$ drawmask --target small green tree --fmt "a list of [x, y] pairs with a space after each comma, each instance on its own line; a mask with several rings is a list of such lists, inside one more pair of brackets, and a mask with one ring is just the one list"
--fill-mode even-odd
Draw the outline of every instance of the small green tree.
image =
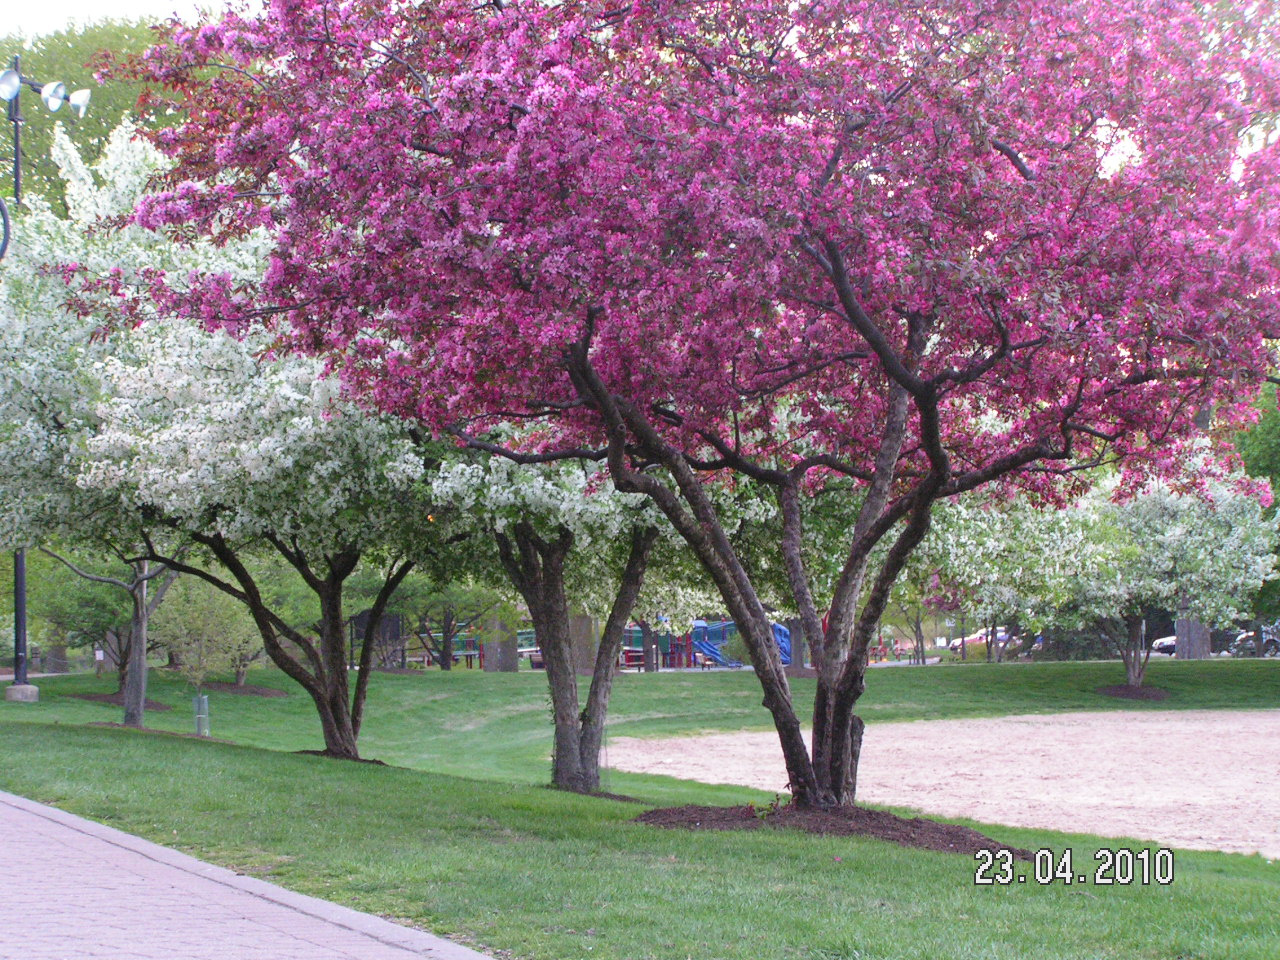
[[199, 690], [212, 674], [233, 673], [238, 686], [243, 684], [248, 666], [263, 654], [262, 640], [255, 623], [244, 605], [229, 595], [194, 577], [183, 577], [172, 588], [166, 603], [158, 612], [152, 624], [152, 636], [158, 643], [174, 653], [178, 671]]
[[1070, 550], [1070, 590], [1058, 621], [1065, 626], [1096, 624], [1113, 643], [1125, 665], [1127, 686], [1141, 687], [1150, 651], [1143, 621], [1150, 610], [1185, 608], [1190, 616], [1210, 625], [1224, 625], [1237, 619], [1248, 609], [1259, 587], [1274, 575], [1276, 520], [1265, 518], [1257, 495], [1243, 487], [1241, 478], [1197, 478], [1195, 493], [1155, 481], [1132, 497], [1116, 499], [1113, 484], [1104, 484], [1089, 493], [1070, 514], [1076, 529], [1076, 545]]
[[518, 615], [509, 600], [510, 588], [505, 592], [479, 580], [470, 577], [449, 582], [440, 577], [420, 574], [406, 579], [399, 592], [395, 606], [406, 618], [409, 631], [413, 633], [442, 670], [451, 670], [455, 643], [461, 633], [495, 615], [509, 621]]

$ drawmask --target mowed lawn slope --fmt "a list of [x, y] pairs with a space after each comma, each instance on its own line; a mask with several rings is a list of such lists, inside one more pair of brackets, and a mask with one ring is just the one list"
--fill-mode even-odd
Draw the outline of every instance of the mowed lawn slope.
[[[871, 670], [858, 711], [869, 723], [1092, 710], [1280, 709], [1280, 660], [1228, 660], [1189, 662], [1162, 660], [1150, 664], [1148, 684], [1170, 692], [1163, 701], [1125, 701], [1099, 693], [1099, 688], [1124, 681], [1120, 663], [979, 664]], [[366, 718], [360, 741], [362, 755], [395, 764], [451, 774], [533, 784], [547, 783], [551, 739], [550, 708], [545, 676], [540, 672], [497, 674], [461, 669], [446, 673], [434, 670], [419, 675], [377, 674], [371, 679]], [[746, 671], [618, 675], [606, 736], [670, 737], [704, 732], [772, 729], [753, 675]], [[260, 670], [250, 675], [250, 682], [287, 691], [286, 698], [267, 698], [210, 691], [212, 733], [217, 738], [269, 749], [292, 751], [323, 747], [313, 705], [302, 689], [276, 670]], [[39, 705], [0, 703], [0, 720], [70, 723], [119, 722], [119, 707], [76, 699], [72, 694], [113, 692], [114, 679], [72, 676], [39, 679]], [[148, 697], [175, 709], [146, 713], [147, 726], [183, 734], [193, 730], [190, 686], [165, 671], [152, 669]], [[790, 681], [802, 720], [812, 711], [813, 680]], [[622, 792], [626, 777], [615, 773], [612, 792]]]
[[[767, 800], [748, 791], [613, 774], [608, 789], [645, 800], [645, 804], [569, 796], [535, 785], [545, 781], [549, 726], [544, 677], [462, 673], [374, 677], [363, 750], [396, 766], [358, 765], [287, 752], [319, 746], [309, 699], [296, 690], [280, 700], [213, 693], [213, 733], [243, 746], [82, 725], [119, 719], [119, 709], [74, 699], [69, 693], [108, 690], [110, 683], [87, 678], [42, 679], [40, 705], [0, 705], [0, 786], [291, 887], [420, 925], [522, 958], [814, 958], [1218, 958], [1271, 960], [1280, 955], [1280, 867], [1259, 858], [1178, 851], [1172, 886], [1022, 885], [976, 888], [970, 857], [908, 850], [876, 841], [779, 832], [675, 834], [629, 822], [647, 803]], [[1117, 679], [1115, 663], [877, 670], [870, 679], [864, 714], [871, 720], [1085, 709], [1280, 706], [1280, 663], [1153, 664], [1151, 682], [1172, 692], [1162, 703], [1116, 704], [1094, 690]], [[750, 675], [741, 674], [626, 676], [618, 686], [613, 733], [643, 736], [765, 726]], [[1019, 847], [1073, 849], [1077, 864], [1092, 864], [1097, 838], [989, 826], [986, 831]], [[152, 696], [177, 708], [147, 717], [154, 726], [184, 731], [190, 723], [189, 691], [176, 681], [157, 676]], [[280, 675], [264, 672], [253, 681], [287, 687]]]

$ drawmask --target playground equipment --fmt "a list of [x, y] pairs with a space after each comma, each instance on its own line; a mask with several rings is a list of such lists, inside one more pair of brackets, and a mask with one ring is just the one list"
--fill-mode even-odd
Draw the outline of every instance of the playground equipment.
[[[736, 624], [731, 621], [711, 622], [696, 620], [691, 635], [694, 650], [718, 666], [733, 667], [741, 667], [742, 663], [727, 657], [723, 651], [724, 644], [737, 633]], [[772, 626], [774, 640], [778, 647], [784, 665], [791, 663], [791, 652], [790, 631], [784, 626], [775, 622]]]
[[[742, 667], [742, 663], [727, 656], [722, 648], [738, 631], [733, 621], [712, 621], [696, 620], [690, 633], [679, 636], [673, 634], [652, 632], [650, 639], [657, 650], [658, 664], [661, 669], [688, 668], [708, 664], [725, 667]], [[622, 647], [619, 653], [619, 667], [638, 669], [644, 666], [644, 632], [640, 626], [632, 624], [625, 628]], [[529, 656], [532, 667], [539, 668], [544, 666], [534, 630], [518, 630], [519, 656]], [[773, 623], [773, 638], [779, 649], [783, 664], [790, 664], [792, 659], [790, 632], [784, 625]]]
[[[659, 666], [664, 669], [692, 667], [694, 663], [694, 651], [691, 635], [677, 636], [670, 633], [653, 633], [650, 638], [657, 649]], [[621, 666], [639, 668], [644, 664], [644, 636], [642, 628], [636, 624], [625, 628], [623, 646], [620, 655]]]

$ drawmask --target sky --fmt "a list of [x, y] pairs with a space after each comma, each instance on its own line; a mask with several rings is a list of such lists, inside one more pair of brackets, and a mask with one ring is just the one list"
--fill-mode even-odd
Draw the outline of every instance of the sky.
[[5, 11], [0, 20], [0, 33], [15, 33], [30, 36], [55, 32], [67, 26], [74, 21], [83, 23], [103, 19], [149, 19], [162, 20], [176, 13], [184, 19], [190, 19], [198, 7], [220, 7], [225, 5], [217, 0], [60, 0], [56, 3], [38, 2], [31, 0], [5, 0]]

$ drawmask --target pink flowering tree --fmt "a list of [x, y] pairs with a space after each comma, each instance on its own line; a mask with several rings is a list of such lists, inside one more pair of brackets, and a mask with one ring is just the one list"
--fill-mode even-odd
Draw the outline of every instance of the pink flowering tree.
[[[633, 2], [274, 0], [259, 19], [235, 15], [195, 28], [178, 27], [137, 65], [182, 120], [156, 137], [178, 164], [167, 188], [138, 209], [141, 223], [226, 237], [265, 227], [274, 243], [264, 281], [247, 287], [213, 275], [175, 295], [153, 274], [151, 296], [212, 323], [235, 326], [269, 316], [296, 349], [328, 356], [358, 399], [480, 444], [497, 423], [532, 420], [513, 456], [531, 460], [587, 455], [604, 460], [618, 489], [649, 495], [709, 571], [750, 652], [799, 804], [854, 801], [867, 650], [896, 579], [928, 529], [933, 503], [996, 481], [1052, 494], [1057, 476], [1106, 460], [1155, 470], [1174, 461], [1203, 409], [1228, 426], [1272, 363], [1264, 337], [1276, 331], [1280, 154], [1267, 125], [1280, 109], [1276, 17], [1269, 4], [1240, 9], [1179, 0], [824, 0], [644, 0]], [[811, 749], [807, 749], [769, 626], [759, 573], [734, 550], [705, 482], [747, 477], [777, 500], [776, 554], [819, 672]], [[852, 510], [835, 578], [815, 575], [806, 524], [811, 498], [833, 488]]]

